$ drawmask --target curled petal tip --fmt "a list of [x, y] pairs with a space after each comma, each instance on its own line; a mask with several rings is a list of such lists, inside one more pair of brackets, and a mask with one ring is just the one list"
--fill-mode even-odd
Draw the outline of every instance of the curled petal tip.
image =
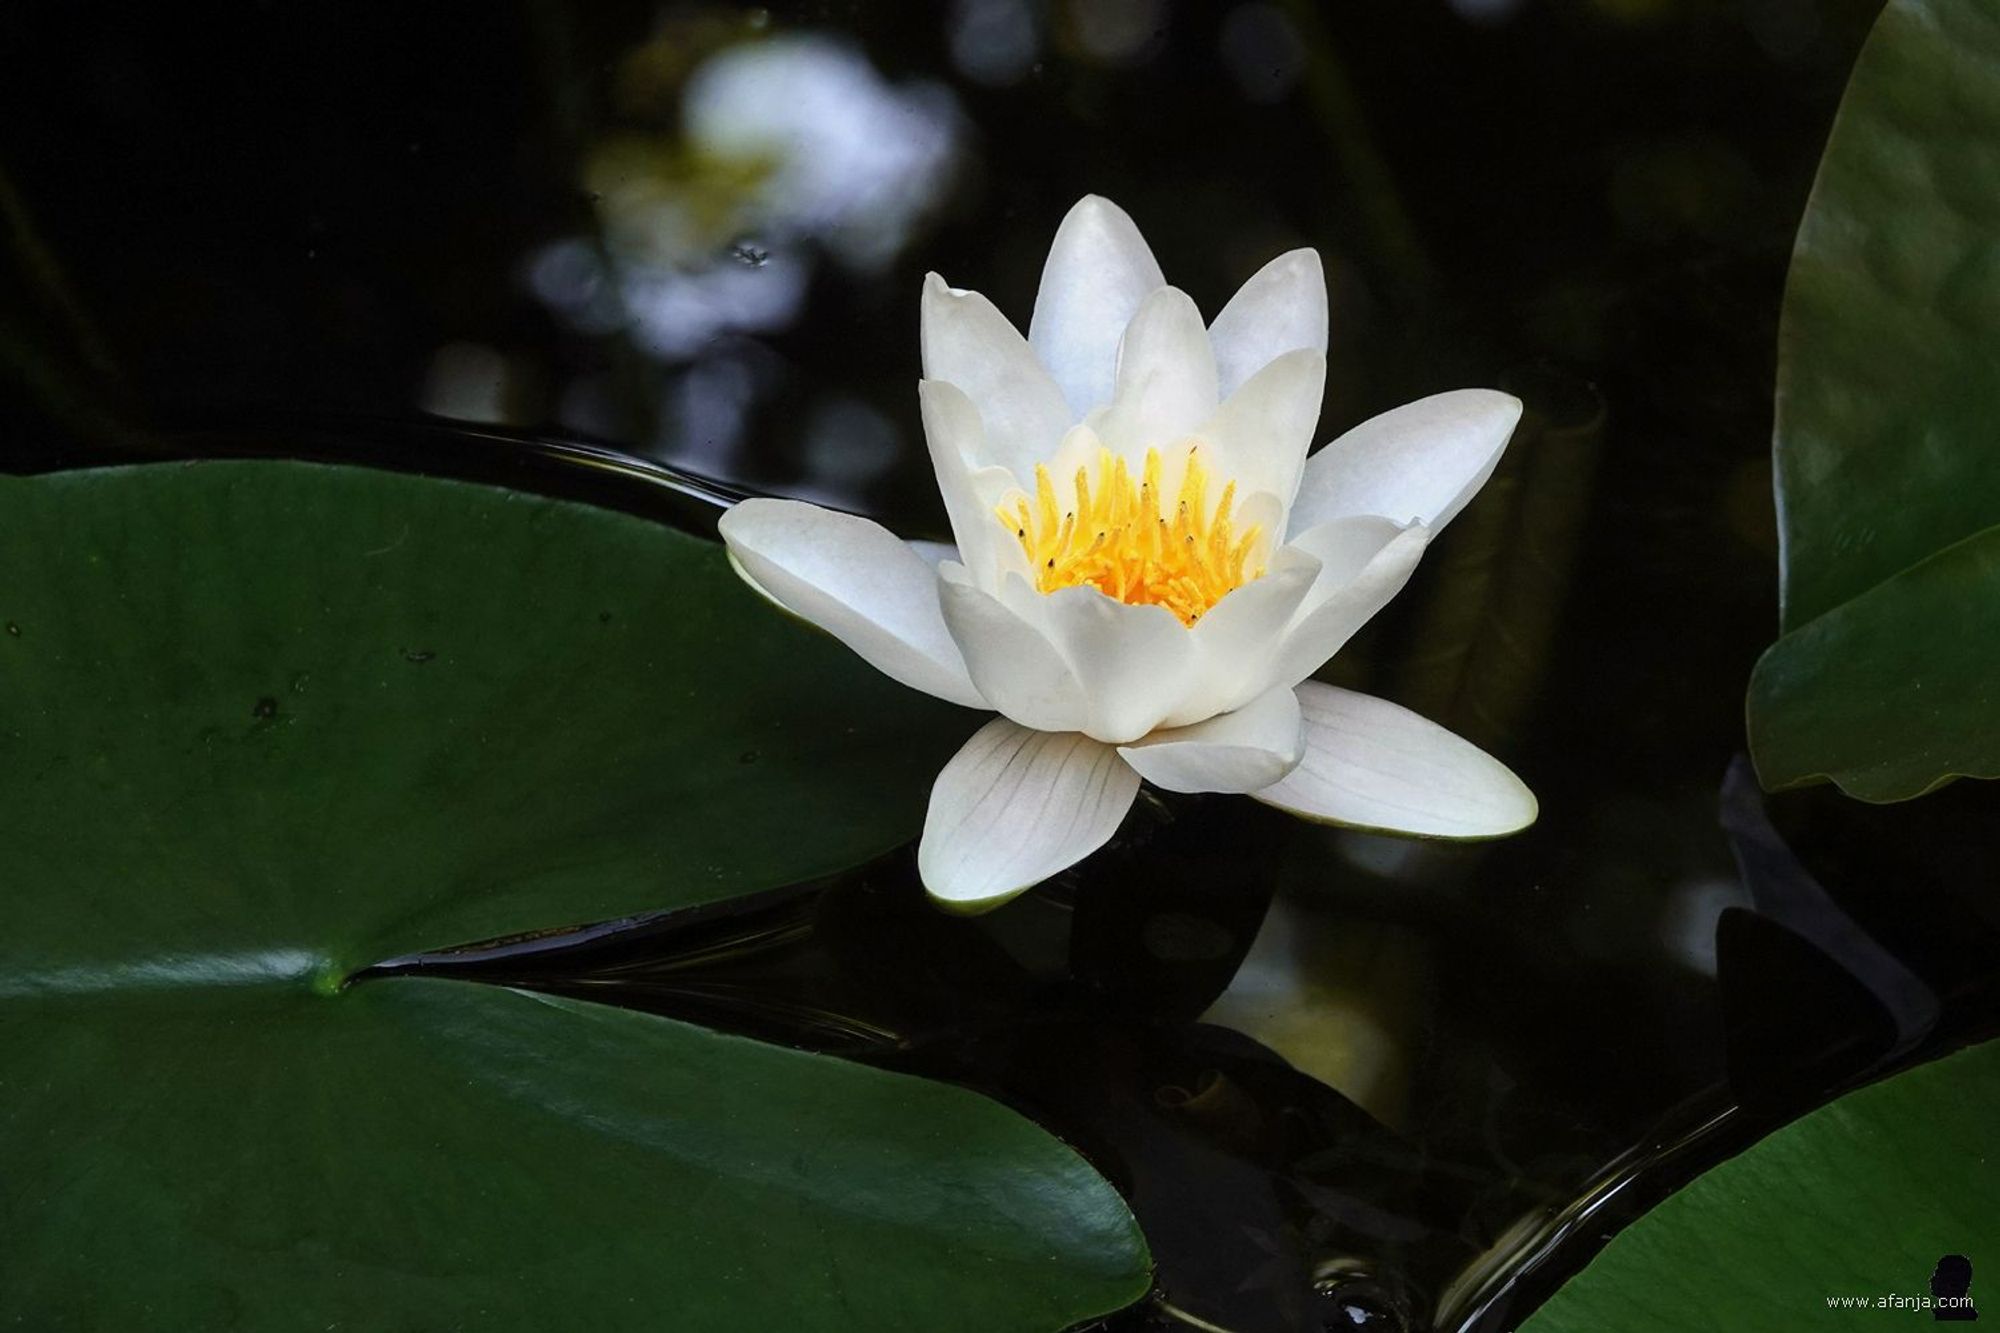
[[926, 297], [956, 296], [962, 294], [951, 286], [937, 271], [928, 271], [923, 279], [923, 290]]

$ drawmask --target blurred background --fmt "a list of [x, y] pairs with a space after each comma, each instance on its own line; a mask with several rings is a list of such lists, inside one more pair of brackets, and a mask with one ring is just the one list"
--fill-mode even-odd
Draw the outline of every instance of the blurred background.
[[[605, 445], [745, 489], [814, 498], [928, 537], [943, 529], [918, 430], [917, 302], [926, 270], [986, 293], [1024, 326], [1051, 233], [1080, 194], [1107, 194], [1140, 222], [1169, 276], [1211, 314], [1263, 261], [1300, 244], [1319, 249], [1332, 289], [1332, 362], [1320, 439], [1414, 396], [1471, 385], [1509, 388], [1529, 410], [1502, 472], [1332, 678], [1403, 700], [1506, 758], [1543, 799], [1538, 829], [1497, 848], [1442, 850], [1294, 829], [1272, 859], [1205, 863], [1174, 836], [1226, 847], [1269, 826], [1194, 806], [1127, 850], [1124, 897], [1059, 884], [981, 929], [1022, 960], [1038, 913], [1062, 917], [1069, 949], [1051, 969], [1175, 1046], [1129, 1074], [1148, 1115], [1250, 1173], [1135, 1149], [1129, 1114], [1075, 1104], [1006, 1061], [933, 1063], [1055, 1122], [1141, 1201], [1163, 1274], [1151, 1327], [1419, 1326], [1478, 1318], [1495, 1268], [1606, 1178], [1729, 1108], [1796, 1108], [1912, 1045], [1907, 975], [1953, 1013], [1987, 1015], [1992, 978], [1963, 943], [2000, 928], [1973, 890], [1996, 827], [1983, 788], [1880, 812], [1811, 792], [1766, 805], [1729, 767], [1742, 745], [1743, 684], [1776, 625], [1769, 439], [1776, 325], [1788, 249], [1845, 76], [1876, 9], [1870, 0], [970, 0], [748, 6], [619, 0], [358, 5], [311, 0], [184, 7], [26, 0], [0, 14], [0, 470], [31, 471], [145, 452], [194, 433], [342, 432], [379, 458], [413, 422]], [[1801, 951], [1777, 901], [1856, 919], [1880, 956]], [[1246, 1037], [1304, 1082], [1254, 1082], [1188, 1032]], [[1354, 1120], [1284, 1128], [1282, 1110], [1333, 1095], [1390, 1136], [1357, 1158]], [[1159, 846], [1211, 873], [1191, 885], [1144, 857]]]
[[[440, 416], [590, 435], [709, 474], [892, 513], [930, 514], [914, 436], [915, 296], [926, 269], [986, 292], [1025, 322], [1043, 250], [1063, 210], [1085, 191], [1110, 195], [1140, 220], [1171, 277], [1211, 311], [1265, 258], [1302, 243], [1325, 257], [1335, 306], [1328, 431], [1411, 396], [1544, 363], [1603, 389], [1647, 436], [1620, 444], [1633, 474], [1698, 452], [1722, 467], [1678, 470], [1707, 484], [1756, 453], [1783, 259], [1835, 99], [1873, 7], [1863, 0], [1364, 0], [1325, 6], [1269, 0], [957, 0], [933, 5], [518, 4], [227, 4], [171, 13], [121, 4], [14, 5], [5, 20], [4, 215], [13, 244], [2, 311], [16, 427], [42, 414], [82, 426], [116, 405], [166, 415], [245, 407]], [[1769, 546], [1747, 481], [1738, 541]]]

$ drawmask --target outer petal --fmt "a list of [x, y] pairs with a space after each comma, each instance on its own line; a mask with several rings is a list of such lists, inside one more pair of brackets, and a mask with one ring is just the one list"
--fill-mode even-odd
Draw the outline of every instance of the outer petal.
[[1254, 792], [1278, 782], [1299, 763], [1304, 752], [1303, 723], [1298, 697], [1291, 688], [1279, 687], [1265, 693], [1237, 710], [1188, 727], [1158, 731], [1138, 742], [1119, 748], [1119, 754], [1146, 780], [1163, 789], [1179, 792]]
[[1060, 390], [1015, 327], [982, 294], [952, 289], [934, 272], [925, 278], [921, 310], [921, 345], [925, 378], [957, 384], [976, 407], [984, 428], [983, 453], [967, 457], [974, 465], [1000, 465], [1019, 477], [1031, 477], [1034, 463], [1049, 458], [1074, 420]]
[[797, 501], [757, 498], [740, 502], [723, 516], [719, 527], [735, 566], [764, 595], [839, 639], [876, 668], [901, 683], [960, 705], [987, 708], [939, 611], [936, 574], [906, 544], [875, 523]]
[[1290, 520], [1290, 531], [1300, 532], [1344, 515], [1377, 514], [1402, 522], [1416, 520], [1436, 531], [1458, 513], [1490, 476], [1520, 416], [1522, 403], [1508, 393], [1472, 388], [1430, 396], [1369, 419], [1340, 436], [1308, 460]]
[[1287, 511], [1292, 505], [1320, 413], [1326, 370], [1324, 353], [1302, 348], [1277, 357], [1236, 389], [1196, 434], [1210, 443], [1216, 458], [1216, 472], [1238, 481], [1239, 491], [1271, 493]]
[[1147, 447], [1163, 447], [1183, 438], [1214, 415], [1219, 401], [1216, 366], [1202, 318], [1192, 299], [1177, 289], [1162, 286], [1145, 299], [1123, 336], [1118, 350], [1115, 395], [1110, 407], [1097, 415], [1095, 430], [1109, 447], [1131, 460], [1142, 459]]
[[990, 707], [1028, 728], [1053, 731], [1080, 731], [1087, 717], [1083, 690], [1068, 662], [1037, 626], [1023, 619], [994, 595], [974, 585], [963, 566], [942, 565], [936, 585], [944, 623], [963, 654], [967, 672]]
[[929, 893], [944, 906], [971, 913], [992, 908], [1090, 855], [1112, 836], [1138, 792], [1139, 777], [1111, 748], [1074, 733], [1052, 733], [1027, 729], [997, 718], [976, 732], [941, 772], [933, 788], [918, 855], [920, 875]]
[[1007, 568], [1025, 569], [1025, 556], [998, 521], [994, 510], [1002, 497], [1017, 485], [1011, 473], [997, 466], [978, 466], [972, 461], [984, 455], [984, 429], [977, 409], [959, 386], [943, 381], [927, 380], [919, 383], [919, 398], [927, 446], [955, 540], [967, 566], [977, 571], [981, 586], [993, 586]]
[[1294, 546], [1320, 558], [1323, 568], [1277, 653], [1274, 683], [1293, 684], [1303, 680], [1335, 654], [1370, 618], [1393, 598], [1407, 582], [1430, 538], [1430, 531], [1420, 525], [1401, 526], [1377, 517], [1357, 516], [1335, 520], [1299, 537]]
[[1079, 729], [1098, 740], [1115, 744], [1136, 740], [1154, 730], [1180, 706], [1194, 680], [1195, 650], [1188, 629], [1170, 612], [1159, 606], [1123, 604], [1088, 586], [1061, 589], [1039, 599], [1045, 628], [1081, 685], [1087, 713]]
[[1280, 354], [1304, 347], [1325, 354], [1328, 344], [1328, 303], [1321, 260], [1313, 249], [1301, 248], [1276, 257], [1246, 281], [1209, 327], [1220, 380], [1220, 392], [1227, 396]]
[[1391, 702], [1309, 681], [1297, 690], [1305, 719], [1305, 757], [1285, 779], [1254, 794], [1258, 800], [1309, 819], [1367, 829], [1449, 839], [1482, 839], [1507, 835], [1533, 824], [1539, 809], [1533, 793], [1507, 767], [1462, 738]]
[[1118, 342], [1147, 294], [1166, 284], [1158, 264], [1135, 224], [1122, 209], [1099, 196], [1086, 196], [1069, 211], [1058, 229], [1045, 264], [1030, 326], [1029, 342], [1067, 398], [1072, 421], [1112, 398]]

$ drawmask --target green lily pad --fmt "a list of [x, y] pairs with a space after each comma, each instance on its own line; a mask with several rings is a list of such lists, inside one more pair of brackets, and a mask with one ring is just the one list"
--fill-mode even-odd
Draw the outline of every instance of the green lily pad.
[[[1912, 797], [1958, 775], [2000, 776], [2000, 697], [1962, 693], [2000, 651], [2000, 618], [1975, 612], [2000, 604], [2000, 566], [1978, 553], [2000, 536], [2000, 467], [1995, 466], [1994, 424], [2000, 417], [2000, 6], [1992, 0], [1891, 0], [1864, 48], [1839, 112], [1795, 248], [1781, 327], [1775, 450], [1783, 543], [1783, 632], [1753, 677], [1748, 703], [1753, 757], [1767, 787], [1829, 778], [1854, 795], [1875, 801]], [[1919, 585], [1930, 600], [1910, 601]]]
[[[1938, 650], [1937, 627], [1958, 623], [1972, 633], [1965, 599], [1989, 587], [2000, 607], [2000, 529], [1993, 529], [1949, 547], [1787, 635], [1763, 655], [1754, 675], [1749, 735], [1761, 772], [1837, 778], [1848, 794], [1875, 802], [1903, 799], [1958, 776], [2000, 777], [1993, 731], [2000, 718], [2000, 681], [1984, 655]], [[1754, 707], [1757, 699], [1777, 701], [1773, 708]]]
[[1012, 1112], [969, 1092], [640, 1015], [458, 981], [339, 980], [389, 956], [742, 895], [848, 867], [913, 835], [929, 782], [972, 719], [912, 697], [765, 606], [734, 579], [717, 547], [625, 516], [490, 489], [378, 472], [282, 463], [197, 463], [0, 481], [0, 1082], [0, 1320], [37, 1328], [1060, 1328], [1143, 1295], [1148, 1259], [1124, 1203], [1077, 1155]]
[[[1780, 1130], [1697, 1179], [1627, 1229], [1523, 1326], [1523, 1333], [1725, 1333], [1824, 1329], [1868, 1321], [1860, 1307], [1832, 1304], [1849, 1298], [1929, 1298], [1931, 1277], [1947, 1254], [1970, 1259], [1974, 1300], [1986, 1294], [1988, 1320], [2000, 1307], [2000, 1160], [1992, 1141], [1993, 1107], [2000, 1104], [2000, 1043], [1988, 1043], [1854, 1092]], [[1889, 1304], [1866, 1309], [1908, 1323], [1915, 1306]]]

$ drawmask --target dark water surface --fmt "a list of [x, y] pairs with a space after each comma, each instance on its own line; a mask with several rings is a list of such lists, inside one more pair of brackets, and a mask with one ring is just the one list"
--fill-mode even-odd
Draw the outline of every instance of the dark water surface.
[[1478, 384], [1510, 388], [1530, 411], [1502, 472], [1330, 677], [1407, 702], [1505, 758], [1540, 795], [1541, 823], [1505, 844], [1440, 849], [1307, 828], [1240, 799], [1144, 801], [1108, 852], [992, 917], [959, 922], [925, 906], [906, 855], [827, 884], [576, 940], [530, 942], [410, 967], [472, 969], [974, 1085], [1020, 1107], [1077, 1145], [1134, 1201], [1160, 1264], [1158, 1296], [1111, 1329], [1507, 1328], [1624, 1221], [1692, 1171], [1853, 1082], [1994, 1028], [2000, 1013], [1996, 798], [1980, 783], [1881, 810], [1813, 791], [1765, 801], [1737, 764], [1746, 672], [1776, 627], [1768, 446], [1775, 326], [1787, 250], [1833, 106], [1873, 6], [1814, 0], [1364, 0], [1336, 5], [1119, 0], [744, 7], [523, 0], [514, 4], [11, 7], [0, 19], [0, 468], [30, 472], [106, 459], [262, 452], [370, 461], [522, 486], [702, 527], [737, 493], [792, 493], [874, 514], [916, 536], [942, 528], [917, 430], [917, 288], [932, 267], [1024, 320], [1048, 236], [1078, 194], [1106, 193], [1134, 213], [1173, 279], [1211, 312], [1267, 257], [1310, 243], [1329, 267], [1335, 337], [1322, 437], [1415, 395]]

